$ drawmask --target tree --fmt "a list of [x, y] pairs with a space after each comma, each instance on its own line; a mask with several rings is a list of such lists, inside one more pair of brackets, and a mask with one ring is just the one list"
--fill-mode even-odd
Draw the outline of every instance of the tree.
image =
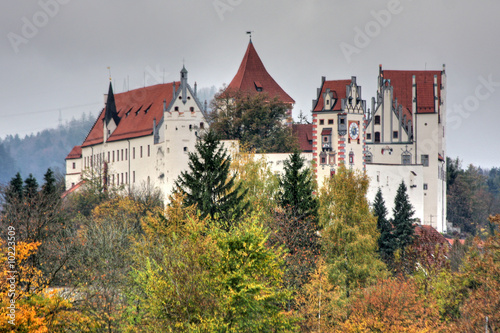
[[211, 107], [212, 111], [209, 116], [209, 121], [213, 130], [220, 135], [221, 139], [228, 140], [240, 140], [240, 142], [259, 153], [270, 152], [289, 152], [298, 146], [297, 140], [293, 134], [291, 128], [285, 124], [286, 115], [289, 105], [281, 101], [277, 98], [270, 98], [268, 94], [250, 94], [240, 91], [230, 91], [226, 89], [220, 91], [213, 99]]
[[395, 278], [379, 280], [376, 285], [366, 288], [359, 293], [351, 305], [349, 311], [349, 318], [335, 331], [342, 332], [434, 332], [443, 330], [435, 300], [430, 296], [422, 295], [419, 293], [418, 286], [414, 281]]
[[341, 286], [345, 297], [349, 297], [355, 289], [373, 284], [379, 277], [386, 275], [385, 265], [378, 259], [377, 247], [377, 241], [379, 234], [377, 230], [375, 217], [371, 214], [366, 197], [369, 180], [366, 174], [362, 174], [358, 171], [349, 170], [342, 164], [337, 173], [326, 181], [324, 186], [320, 190], [320, 205], [319, 212], [320, 224], [323, 228], [322, 235], [322, 247], [329, 273], [329, 278], [332, 284]]
[[143, 224], [145, 234], [136, 244], [133, 269], [131, 276], [134, 282], [128, 294], [129, 304], [129, 322], [135, 324], [131, 330], [178, 332], [285, 332], [293, 330], [293, 321], [281, 311], [290, 294], [282, 285], [283, 249], [266, 246], [268, 232], [260, 223], [258, 214], [247, 217], [228, 231], [218, 228], [210, 223], [209, 218], [201, 219], [193, 206], [182, 208], [182, 197], [176, 194], [166, 212], [148, 215]]
[[305, 167], [305, 160], [301, 155], [300, 151], [295, 150], [284, 163], [284, 175], [280, 177], [280, 190], [278, 194], [278, 202], [281, 207], [288, 209], [297, 218], [308, 218], [317, 219], [318, 209], [318, 200], [314, 195], [315, 185], [311, 169]]
[[413, 243], [414, 237], [414, 221], [413, 217], [414, 211], [409, 199], [404, 181], [402, 181], [397, 191], [394, 204], [392, 225], [394, 226], [393, 234], [395, 239], [396, 249], [400, 249], [403, 254], [406, 248]]
[[395, 249], [394, 238], [392, 234], [392, 225], [387, 218], [387, 210], [384, 199], [383, 200], [381, 189], [379, 188], [376, 194], [373, 205], [373, 213], [376, 218], [377, 216], [377, 228], [380, 232], [380, 236], [378, 240], [379, 252], [381, 257], [387, 265], [392, 261], [394, 249]]
[[219, 217], [230, 223], [237, 220], [248, 207], [248, 202], [244, 202], [246, 192], [241, 192], [240, 187], [234, 188], [235, 175], [230, 176], [230, 169], [231, 159], [227, 152], [222, 146], [215, 131], [210, 130], [203, 135], [201, 140], [196, 143], [196, 152], [189, 152], [189, 171], [183, 171], [176, 181], [176, 190], [184, 195], [184, 206], [188, 207], [192, 205], [197, 205], [197, 208], [200, 212], [202, 218], [209, 216], [213, 218]]
[[461, 284], [466, 286], [468, 296], [460, 308], [460, 318], [457, 323], [457, 327], [466, 332], [477, 332], [485, 330], [486, 318], [488, 316], [488, 332], [495, 332], [500, 329], [500, 318], [498, 315], [500, 307], [500, 223], [500, 215], [490, 216], [490, 223], [494, 224], [497, 228], [494, 235], [489, 237], [486, 241], [480, 241], [477, 237], [471, 252], [469, 254], [464, 265]]
[[270, 240], [270, 244], [280, 244], [287, 249], [285, 281], [289, 288], [300, 288], [308, 279], [309, 274], [314, 270], [316, 261], [320, 251], [318, 216], [318, 199], [313, 195], [315, 187], [310, 168], [305, 167], [305, 161], [301, 156], [299, 151], [295, 151], [285, 162], [285, 174], [280, 177], [280, 189], [276, 198], [280, 207], [274, 214], [274, 224], [271, 228], [273, 232]]

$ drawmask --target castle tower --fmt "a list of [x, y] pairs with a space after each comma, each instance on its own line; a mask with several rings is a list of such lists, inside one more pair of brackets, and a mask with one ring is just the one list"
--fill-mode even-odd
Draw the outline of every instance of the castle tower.
[[270, 98], [278, 97], [283, 102], [289, 105], [289, 108], [287, 112], [287, 122], [291, 124], [292, 120], [292, 109], [295, 102], [280, 86], [267, 71], [255, 49], [252, 41], [250, 40], [246, 51], [239, 68], [236, 74], [225, 91], [242, 91], [250, 94], [267, 93]]
[[326, 81], [323, 76], [321, 86], [317, 92], [317, 97], [313, 102], [313, 158], [315, 162], [315, 172], [320, 188], [322, 185], [325, 177], [329, 177], [335, 173], [337, 167], [342, 164], [349, 168], [355, 168], [361, 170], [365, 169], [364, 153], [365, 149], [365, 121], [366, 101], [361, 98], [361, 87], [357, 85], [355, 76], [348, 80], [338, 80]]

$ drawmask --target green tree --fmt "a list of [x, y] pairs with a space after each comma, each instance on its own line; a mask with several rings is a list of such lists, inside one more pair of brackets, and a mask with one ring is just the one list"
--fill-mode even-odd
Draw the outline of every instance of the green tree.
[[281, 207], [289, 209], [292, 214], [297, 218], [311, 218], [317, 221], [318, 207], [318, 200], [314, 195], [315, 185], [312, 173], [310, 168], [305, 167], [305, 160], [301, 155], [300, 151], [295, 150], [284, 163], [284, 175], [280, 179], [280, 190], [278, 194], [278, 202]]
[[42, 187], [42, 191], [43, 195], [51, 195], [55, 193], [56, 191], [56, 179], [55, 179], [53, 171], [49, 168], [45, 174], [44, 177], [44, 184]]
[[30, 174], [28, 178], [25, 179], [24, 192], [24, 196], [28, 198], [33, 199], [35, 198], [38, 192], [38, 183], [35, 177], [31, 174]]
[[283, 249], [265, 246], [269, 233], [260, 223], [260, 215], [253, 215], [244, 219], [236, 226], [228, 231], [213, 226], [207, 218], [202, 220], [193, 206], [182, 208], [182, 196], [176, 195], [165, 212], [150, 215], [143, 222], [145, 234], [137, 243], [135, 252], [134, 268], [131, 274], [134, 283], [128, 294], [130, 331], [201, 332], [285, 332], [293, 330], [293, 322], [281, 311], [290, 294], [282, 287]]
[[277, 196], [280, 209], [275, 211], [274, 218], [273, 233], [270, 239], [271, 244], [280, 244], [287, 249], [285, 281], [288, 287], [299, 288], [308, 280], [309, 275], [315, 268], [315, 264], [320, 251], [318, 216], [318, 199], [314, 195], [315, 185], [312, 175], [311, 169], [305, 166], [305, 161], [301, 156], [299, 151], [295, 151], [285, 162], [285, 173], [280, 179], [280, 189]]
[[387, 218], [387, 209], [382, 194], [380, 187], [376, 194], [373, 205], [373, 213], [377, 218], [377, 229], [379, 230], [380, 234], [378, 241], [379, 252], [382, 259], [388, 264], [391, 262], [393, 255], [394, 250], [396, 246], [394, 243], [394, 238], [392, 234], [392, 226], [390, 222]]
[[231, 159], [227, 152], [222, 146], [217, 135], [214, 131], [210, 130], [203, 135], [201, 140], [196, 143], [196, 152], [189, 152], [189, 171], [183, 171], [176, 181], [176, 191], [180, 192], [184, 197], [184, 205], [187, 207], [192, 205], [196, 205], [202, 217], [210, 216], [212, 218], [220, 217], [229, 223], [238, 219], [249, 206], [245, 199], [246, 191], [241, 191], [239, 186], [234, 188], [235, 175], [230, 176], [230, 169]]
[[397, 190], [394, 204], [392, 225], [394, 226], [393, 234], [395, 239], [396, 249], [399, 249], [404, 252], [407, 247], [413, 243], [415, 230], [413, 217], [414, 211], [409, 199], [407, 192], [407, 188], [403, 180]]
[[245, 145], [259, 153], [268, 152], [289, 152], [298, 147], [297, 139], [293, 134], [291, 128], [285, 124], [286, 115], [289, 105], [281, 101], [277, 98], [270, 98], [268, 94], [250, 94], [239, 91], [229, 91], [226, 89], [219, 92], [213, 100], [211, 106], [212, 112], [209, 116], [209, 120], [211, 124], [211, 128], [219, 134], [221, 139], [238, 140]]
[[348, 170], [342, 165], [334, 176], [328, 179], [325, 184], [320, 190], [320, 204], [319, 213], [320, 223], [323, 229], [322, 234], [322, 246], [331, 283], [341, 287], [345, 297], [349, 297], [355, 289], [375, 283], [376, 279], [386, 274], [385, 265], [380, 261], [377, 251], [377, 240], [379, 236], [376, 223], [376, 218], [371, 214], [366, 197], [369, 181], [367, 176], [358, 171]]

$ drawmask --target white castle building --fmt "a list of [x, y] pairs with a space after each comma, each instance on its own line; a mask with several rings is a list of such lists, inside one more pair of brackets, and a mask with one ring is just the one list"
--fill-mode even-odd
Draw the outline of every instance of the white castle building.
[[[398, 186], [404, 180], [416, 216], [422, 225], [429, 225], [441, 232], [447, 232], [446, 213], [445, 137], [446, 77], [444, 66], [442, 71], [406, 71], [384, 70], [380, 66], [376, 96], [371, 101], [371, 109], [368, 110], [355, 76], [347, 80], [327, 80], [323, 77], [312, 107], [312, 124], [292, 125], [304, 157], [312, 163], [319, 187], [323, 184], [325, 178], [333, 175], [340, 164], [366, 172], [370, 179], [368, 200], [372, 201], [380, 187], [390, 216]], [[81, 185], [84, 170], [96, 171], [108, 186], [123, 186], [130, 190], [142, 186], [159, 188], [167, 199], [180, 172], [188, 169], [188, 152], [193, 151], [199, 132], [208, 126], [204, 111], [196, 96], [196, 83], [193, 90], [187, 82], [187, 70], [182, 68], [180, 81], [142, 88], [114, 95], [110, 84], [105, 106], [82, 145], [74, 147], [66, 159], [66, 187], [70, 192]], [[250, 93], [267, 93], [272, 97], [277, 96], [290, 105], [290, 114], [294, 101], [268, 73], [250, 40], [239, 70], [227, 88], [244, 90]], [[265, 156], [274, 172], [280, 172], [289, 154], [270, 154]]]
[[106, 104], [82, 145], [74, 147], [66, 159], [66, 189], [76, 188], [85, 176], [81, 173], [86, 169], [97, 174], [110, 186], [117, 186], [121, 185], [130, 190], [141, 187], [158, 187], [165, 195], [170, 193], [180, 172], [187, 169], [189, 151], [193, 151], [198, 135], [207, 125], [203, 109], [196, 97], [196, 83], [193, 91], [187, 81], [188, 71], [182, 68], [180, 81], [167, 84], [159, 84], [114, 95], [110, 82]]
[[323, 77], [321, 86], [313, 103], [313, 156], [318, 183], [322, 185], [324, 178], [334, 174], [339, 164], [365, 171], [370, 179], [368, 198], [371, 202], [380, 187], [390, 215], [398, 186], [403, 180], [407, 187], [410, 200], [415, 210], [415, 215], [423, 225], [430, 225], [440, 232], [446, 232], [446, 188], [445, 141], [446, 77], [444, 66], [442, 71], [405, 71], [383, 70], [380, 65], [376, 98], [372, 98], [371, 111], [366, 109], [366, 104], [361, 95], [361, 87], [357, 85], [356, 79], [328, 81]]

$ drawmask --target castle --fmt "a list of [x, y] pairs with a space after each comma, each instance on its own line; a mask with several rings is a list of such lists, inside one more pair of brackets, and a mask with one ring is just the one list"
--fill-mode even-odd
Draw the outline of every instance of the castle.
[[[368, 110], [355, 76], [346, 80], [327, 80], [323, 77], [312, 107], [312, 124], [292, 124], [305, 158], [311, 161], [319, 186], [334, 173], [340, 164], [363, 171], [371, 178], [367, 200], [372, 201], [380, 187], [390, 215], [397, 187], [404, 180], [416, 216], [422, 225], [429, 225], [441, 232], [447, 232], [446, 213], [445, 136], [446, 76], [444, 66], [442, 71], [405, 71], [383, 70], [380, 65], [377, 91]], [[142, 88], [114, 95], [110, 82], [105, 106], [82, 145], [74, 147], [66, 159], [66, 188], [70, 190], [80, 186], [84, 170], [106, 174], [105, 181], [107, 186], [123, 186], [131, 190], [140, 186], [157, 187], [166, 195], [171, 193], [175, 180], [188, 165], [187, 153], [193, 150], [200, 131], [207, 128], [206, 110], [197, 99], [196, 84], [193, 89], [187, 82], [188, 71], [183, 67], [180, 73], [180, 81]], [[249, 93], [266, 93], [279, 98], [290, 105], [289, 120], [294, 101], [268, 73], [250, 40], [240, 68], [227, 88], [243, 90]], [[273, 170], [280, 171], [289, 154], [270, 154], [266, 156]]]

